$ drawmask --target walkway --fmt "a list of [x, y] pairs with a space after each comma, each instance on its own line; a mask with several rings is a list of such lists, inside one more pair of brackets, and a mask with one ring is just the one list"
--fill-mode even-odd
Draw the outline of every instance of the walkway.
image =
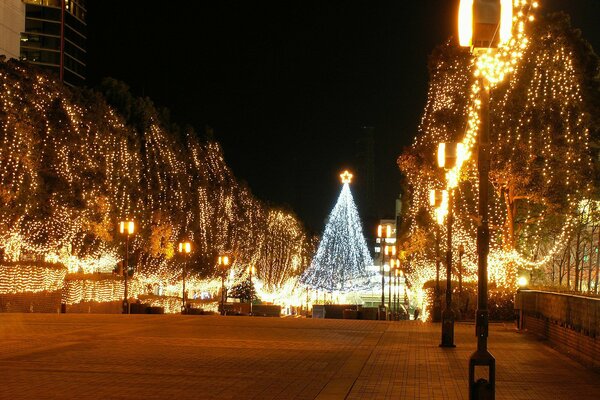
[[[385, 322], [172, 315], [88, 315], [0, 314], [0, 399], [65, 398], [90, 399], [316, 399], [467, 399], [467, 359], [475, 347], [474, 326], [465, 324], [457, 325], [455, 350], [438, 348], [440, 326], [409, 321], [398, 323]], [[491, 329], [490, 348], [497, 358], [497, 399], [599, 399], [600, 375], [588, 370], [530, 336], [516, 333], [511, 326], [495, 325]]]

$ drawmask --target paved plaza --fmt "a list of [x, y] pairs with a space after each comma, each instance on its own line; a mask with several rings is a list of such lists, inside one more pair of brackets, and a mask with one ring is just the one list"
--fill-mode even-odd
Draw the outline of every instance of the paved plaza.
[[[439, 349], [440, 326], [411, 321], [395, 323], [370, 321], [327, 320], [172, 315], [0, 314], [0, 399], [365, 399], [467, 399], [467, 361], [475, 346], [474, 325], [461, 324], [456, 327], [456, 349]], [[600, 399], [600, 374], [590, 371], [531, 336], [517, 333], [511, 325], [492, 325], [490, 347], [497, 359], [497, 399]]]

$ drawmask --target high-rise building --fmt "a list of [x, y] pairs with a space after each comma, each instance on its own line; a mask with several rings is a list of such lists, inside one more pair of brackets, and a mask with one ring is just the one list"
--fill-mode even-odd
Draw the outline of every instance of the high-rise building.
[[50, 70], [56, 73], [60, 80], [69, 85], [78, 86], [84, 84], [86, 73], [86, 49], [87, 33], [85, 0], [23, 0], [25, 11], [25, 28], [20, 37], [20, 59]]
[[14, 58], [18, 59], [20, 55], [20, 36], [25, 27], [25, 12], [22, 0], [0, 0], [0, 55], [4, 55], [7, 59]]
[[85, 0], [0, 0], [0, 53], [9, 58], [18, 58], [51, 71], [62, 81], [68, 85], [77, 86], [84, 84], [86, 75], [86, 15]]

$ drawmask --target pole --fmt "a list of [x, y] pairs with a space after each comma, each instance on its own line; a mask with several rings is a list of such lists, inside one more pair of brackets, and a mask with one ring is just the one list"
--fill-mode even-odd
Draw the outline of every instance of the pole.
[[250, 267], [249, 275], [250, 281], [250, 289], [249, 287], [250, 293], [250, 300], [249, 298], [250, 306], [250, 315], [252, 315], [253, 298], [252, 281], [252, 267]]
[[458, 271], [458, 275], [459, 283], [458, 281], [459, 287], [459, 308], [462, 300], [462, 257], [464, 254], [464, 248], [462, 244], [461, 244], [459, 248], [459, 256]]
[[397, 297], [398, 283], [397, 268], [394, 272], [394, 284], [393, 303], [393, 312], [394, 318], [392, 319], [396, 320], [396, 317], [398, 313], [397, 304]]
[[[385, 262], [384, 243], [382, 241], [380, 249], [382, 257], [380, 272], [381, 274], [381, 303], [379, 319], [381, 320], [382, 318], [381, 314], [383, 309], [385, 309], [385, 281], [384, 266]], [[382, 239], [385, 241], [385, 238]]]
[[435, 231], [435, 238], [436, 276], [436, 284], [434, 296], [433, 319], [434, 322], [439, 322], [441, 318], [440, 313], [441, 313], [440, 284], [439, 277], [440, 279], [440, 237], [439, 226], [436, 222]]
[[[473, 400], [480, 399], [495, 399], [495, 359], [486, 346], [489, 330], [489, 324], [487, 272], [489, 247], [488, 206], [488, 190], [490, 159], [489, 139], [490, 121], [490, 89], [485, 79], [481, 78], [482, 93], [481, 102], [481, 129], [479, 142], [478, 159], [479, 185], [479, 225], [477, 231], [478, 277], [478, 289], [476, 319], [477, 350], [471, 355], [469, 363], [469, 399]], [[481, 378], [475, 383], [475, 366], [489, 367], [489, 380]]]
[[182, 313], [186, 313], [186, 299], [185, 292], [186, 294], [185, 288], [186, 268], [186, 260], [184, 255], [183, 267], [182, 276]]
[[223, 270], [222, 277], [222, 283], [221, 302], [221, 315], [225, 315], [224, 304], [224, 292], [225, 288], [224, 283], [225, 277], [224, 272]]
[[445, 308], [442, 314], [442, 335], [440, 347], [455, 347], [454, 340], [454, 321], [455, 317], [452, 308], [452, 287], [451, 283], [452, 255], [452, 234], [453, 212], [453, 193], [452, 189], [448, 189], [448, 205], [447, 228], [446, 270], [446, 303]]
[[124, 281], [124, 290], [123, 313], [125, 314], [129, 314], [128, 293], [128, 251], [129, 237], [129, 233], [127, 233], [126, 238], [126, 243], [124, 263], [124, 272], [125, 276]]
[[390, 265], [388, 273], [388, 307], [390, 314], [390, 321], [392, 318], [392, 273], [392, 269], [391, 265]]

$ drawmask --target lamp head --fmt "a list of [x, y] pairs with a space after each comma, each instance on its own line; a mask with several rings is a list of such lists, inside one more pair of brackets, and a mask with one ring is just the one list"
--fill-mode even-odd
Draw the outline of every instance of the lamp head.
[[130, 220], [132, 221], [121, 221], [120, 224], [119, 229], [121, 234], [125, 234], [130, 235], [134, 234], [135, 230], [135, 225], [134, 221]]
[[513, 9], [513, 0], [460, 0], [458, 20], [459, 42], [462, 47], [486, 48], [495, 48], [507, 42], [512, 37]]
[[522, 276], [520, 278], [519, 276], [517, 283], [520, 288], [526, 287], [528, 285], [528, 281], [526, 277]]
[[180, 242], [179, 245], [179, 249], [178, 249], [180, 253], [191, 253], [191, 243], [186, 241], [187, 242]]

